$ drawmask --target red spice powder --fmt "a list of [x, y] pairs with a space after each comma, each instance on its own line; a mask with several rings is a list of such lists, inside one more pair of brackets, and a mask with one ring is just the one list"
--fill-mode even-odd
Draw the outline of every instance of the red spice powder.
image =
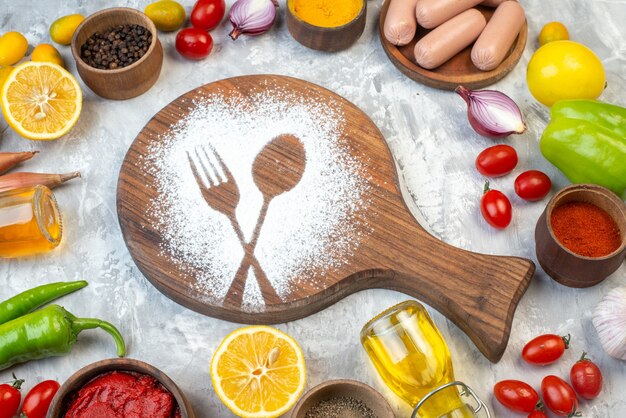
[[550, 222], [554, 233], [560, 243], [574, 253], [589, 257], [601, 257], [609, 254], [616, 250], [621, 244], [621, 234], [615, 221], [606, 211], [591, 203], [575, 201], [563, 204], [552, 211]]

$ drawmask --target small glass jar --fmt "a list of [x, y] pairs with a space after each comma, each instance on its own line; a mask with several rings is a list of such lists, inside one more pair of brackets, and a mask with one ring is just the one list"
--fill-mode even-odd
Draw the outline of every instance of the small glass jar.
[[57, 247], [61, 241], [62, 235], [62, 222], [60, 212], [54, 195], [47, 187], [39, 185], [34, 187], [13, 190], [0, 193], [0, 258], [11, 258], [32, 255], [49, 251]]
[[[412, 417], [427, 418], [475, 418], [481, 416], [491, 417], [486, 406], [471, 389], [461, 382], [455, 381], [450, 353], [445, 341], [429, 315], [422, 305], [414, 301], [406, 301], [388, 309], [368, 322], [361, 331], [361, 343], [383, 380], [392, 391], [415, 408]], [[477, 406], [472, 407], [464, 401], [468, 395]]]

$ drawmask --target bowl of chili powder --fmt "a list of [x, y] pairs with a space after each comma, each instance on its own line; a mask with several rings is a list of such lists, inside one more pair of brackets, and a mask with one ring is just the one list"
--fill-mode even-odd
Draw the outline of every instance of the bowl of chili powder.
[[605, 187], [589, 184], [575, 184], [560, 190], [550, 201], [538, 221], [535, 229], [536, 251], [537, 259], [545, 272], [558, 282], [566, 286], [580, 288], [589, 287], [599, 283], [619, 268], [626, 256], [626, 204], [616, 195]]
[[51, 418], [119, 417], [138, 416], [145, 418], [195, 418], [191, 406], [181, 390], [166, 374], [149, 364], [133, 359], [111, 359], [97, 362], [80, 369], [63, 384], [55, 396], [46, 417]]

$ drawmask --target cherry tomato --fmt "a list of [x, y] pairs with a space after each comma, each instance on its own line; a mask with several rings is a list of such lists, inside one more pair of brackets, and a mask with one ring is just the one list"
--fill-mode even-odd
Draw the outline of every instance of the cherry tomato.
[[563, 337], [553, 334], [546, 334], [537, 337], [527, 343], [524, 347], [522, 352], [522, 356], [525, 361], [532, 364], [544, 366], [552, 363], [559, 359], [563, 355], [564, 351], [568, 348], [570, 340], [570, 335]]
[[176, 39], [176, 49], [183, 57], [194, 60], [199, 60], [205, 58], [211, 53], [213, 45], [212, 36], [204, 30], [196, 28], [185, 28], [178, 33]]
[[541, 387], [544, 404], [553, 412], [557, 415], [572, 417], [581, 415], [578, 411], [578, 400], [572, 387], [562, 379], [554, 375], [550, 375], [545, 377], [542, 381]]
[[516, 194], [523, 199], [529, 201], [537, 201], [542, 199], [550, 192], [551, 186], [551, 181], [549, 177], [541, 171], [535, 170], [530, 170], [522, 173], [515, 179], [514, 186]]
[[191, 13], [190, 18], [191, 23], [194, 27], [208, 31], [212, 30], [219, 25], [225, 14], [226, 6], [224, 0], [198, 0], [194, 6]]
[[575, 363], [570, 372], [570, 381], [577, 394], [586, 399], [590, 400], [596, 398], [599, 394], [603, 385], [603, 379], [602, 374], [598, 366], [588, 359], [586, 357], [586, 353], [583, 352], [581, 359]]
[[518, 157], [514, 148], [508, 145], [495, 145], [484, 150], [477, 156], [475, 164], [477, 169], [482, 175], [490, 177], [498, 177], [503, 176], [509, 173], [514, 169], [518, 162]]
[[541, 410], [535, 410], [529, 414], [527, 418], [548, 418], [546, 414]]
[[524, 382], [516, 380], [505, 380], [497, 383], [494, 387], [494, 394], [497, 400], [503, 405], [509, 409], [520, 412], [532, 412], [536, 407], [539, 401], [539, 396], [535, 390], [529, 385]]
[[490, 190], [488, 181], [485, 185], [485, 192], [482, 197], [480, 203], [480, 207], [482, 215], [487, 222], [492, 226], [499, 229], [505, 228], [510, 224], [512, 217], [512, 207], [508, 198], [501, 192], [497, 190]]
[[32, 388], [25, 397], [23, 406], [22, 407], [22, 413], [28, 418], [45, 418], [53, 398], [60, 386], [60, 384], [53, 380], [47, 380], [41, 382]]
[[11, 384], [0, 384], [0, 418], [12, 418], [16, 416], [21, 402], [21, 392], [20, 394], [21, 384], [25, 381], [17, 379], [13, 374], [14, 382]]

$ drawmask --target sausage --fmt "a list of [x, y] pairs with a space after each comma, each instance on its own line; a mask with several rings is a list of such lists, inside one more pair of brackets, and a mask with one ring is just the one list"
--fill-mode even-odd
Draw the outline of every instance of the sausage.
[[[510, 1], [508, 0], [485, 0], [483, 1], [482, 1], [481, 5], [494, 8], [498, 7], [499, 5], [505, 1]], [[518, 0], [514, 0], [516, 1]]]
[[509, 50], [519, 33], [525, 21], [525, 14], [521, 5], [515, 1], [505, 1], [498, 6], [485, 28], [473, 47], [471, 53], [471, 59], [474, 65], [479, 69], [483, 71], [488, 71], [494, 69], [503, 61]]
[[428, 29], [432, 29], [440, 25], [455, 16], [479, 4], [482, 0], [418, 0], [417, 3], [415, 12], [418, 24], [424, 28]]
[[480, 11], [473, 9], [469, 9], [446, 22], [433, 30], [417, 42], [414, 51], [416, 62], [425, 69], [432, 69], [438, 67], [476, 40], [486, 25], [486, 20]]
[[415, 13], [416, 4], [418, 0], [391, 0], [384, 23], [384, 34], [386, 39], [393, 44], [400, 46], [408, 44], [415, 36], [417, 24]]

